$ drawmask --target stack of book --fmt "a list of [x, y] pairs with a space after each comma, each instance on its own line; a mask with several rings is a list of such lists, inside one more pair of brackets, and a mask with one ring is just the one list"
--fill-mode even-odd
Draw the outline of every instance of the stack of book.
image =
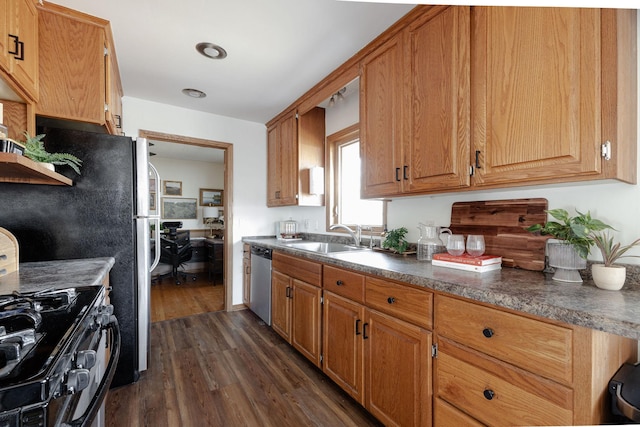
[[502, 257], [494, 255], [484, 255], [474, 257], [466, 253], [458, 256], [446, 253], [433, 254], [432, 265], [434, 266], [438, 266], [476, 272], [483, 272], [501, 269]]

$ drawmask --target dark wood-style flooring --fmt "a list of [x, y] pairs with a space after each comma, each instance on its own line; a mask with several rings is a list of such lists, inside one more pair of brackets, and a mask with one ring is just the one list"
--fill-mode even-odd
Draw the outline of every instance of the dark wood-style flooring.
[[108, 393], [106, 418], [108, 426], [198, 427], [203, 426], [332, 426], [380, 426], [378, 422], [273, 331], [248, 309], [241, 311], [208, 313], [153, 323], [151, 327], [151, 351], [149, 369], [142, 374], [138, 382], [112, 390]]
[[152, 284], [150, 301], [151, 307], [151, 321], [153, 322], [189, 316], [195, 314], [224, 310], [225, 293], [221, 278], [216, 278], [215, 283], [209, 280], [206, 272], [197, 272], [195, 282], [190, 279], [182, 281], [181, 285], [176, 285], [173, 278], [166, 278], [161, 281]]

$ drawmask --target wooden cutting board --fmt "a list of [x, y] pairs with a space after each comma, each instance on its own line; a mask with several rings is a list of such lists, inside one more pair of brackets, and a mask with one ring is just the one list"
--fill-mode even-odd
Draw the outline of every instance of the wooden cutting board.
[[8, 230], [0, 227], [0, 276], [3, 276], [18, 270], [19, 252], [19, 248], [17, 240]]
[[520, 268], [528, 270], [540, 271], [544, 270], [545, 254], [545, 246], [549, 236], [536, 236], [524, 230], [529, 226], [537, 223], [544, 224], [547, 218], [546, 210], [549, 202], [543, 198], [534, 198], [530, 199], [519, 199], [467, 202], [457, 202], [452, 205], [451, 223], [450, 228], [454, 234], [462, 234], [466, 236], [470, 234], [480, 234], [485, 236], [486, 254], [503, 256], [503, 266]]

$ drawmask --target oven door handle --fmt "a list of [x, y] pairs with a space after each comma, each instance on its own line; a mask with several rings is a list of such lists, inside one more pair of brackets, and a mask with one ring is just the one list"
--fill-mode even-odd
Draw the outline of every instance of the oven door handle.
[[120, 351], [121, 341], [121, 336], [118, 322], [115, 316], [111, 316], [110, 322], [104, 326], [104, 329], [113, 331], [113, 340], [111, 350], [111, 356], [104, 375], [96, 392], [91, 401], [89, 406], [82, 416], [65, 425], [72, 427], [86, 427], [91, 424], [105, 398], [114, 376]]

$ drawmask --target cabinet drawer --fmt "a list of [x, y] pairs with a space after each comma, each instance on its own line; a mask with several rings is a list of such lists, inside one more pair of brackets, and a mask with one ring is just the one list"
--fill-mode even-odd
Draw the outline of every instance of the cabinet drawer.
[[318, 263], [304, 259], [280, 253], [275, 250], [272, 254], [272, 269], [279, 271], [291, 277], [313, 285], [319, 287], [322, 285], [321, 279], [322, 275], [322, 265]]
[[478, 427], [482, 427], [484, 425], [446, 402], [439, 398], [434, 398], [434, 426]]
[[358, 302], [364, 303], [364, 287], [365, 280], [363, 275], [353, 272], [325, 265], [323, 268], [323, 285], [324, 289]]
[[435, 305], [435, 322], [439, 335], [446, 337], [495, 357], [551, 379], [557, 380], [565, 384], [572, 384], [572, 330], [554, 325], [453, 298], [437, 295]]
[[431, 292], [426, 291], [376, 278], [367, 277], [365, 289], [365, 302], [367, 306], [401, 319], [405, 320], [428, 329], [432, 329], [432, 308], [433, 296]]
[[573, 390], [554, 382], [473, 351], [469, 351], [449, 340], [441, 339], [438, 342], [438, 354], [436, 360], [436, 396], [449, 402], [474, 418], [488, 425], [498, 426], [529, 425], [573, 425]]

